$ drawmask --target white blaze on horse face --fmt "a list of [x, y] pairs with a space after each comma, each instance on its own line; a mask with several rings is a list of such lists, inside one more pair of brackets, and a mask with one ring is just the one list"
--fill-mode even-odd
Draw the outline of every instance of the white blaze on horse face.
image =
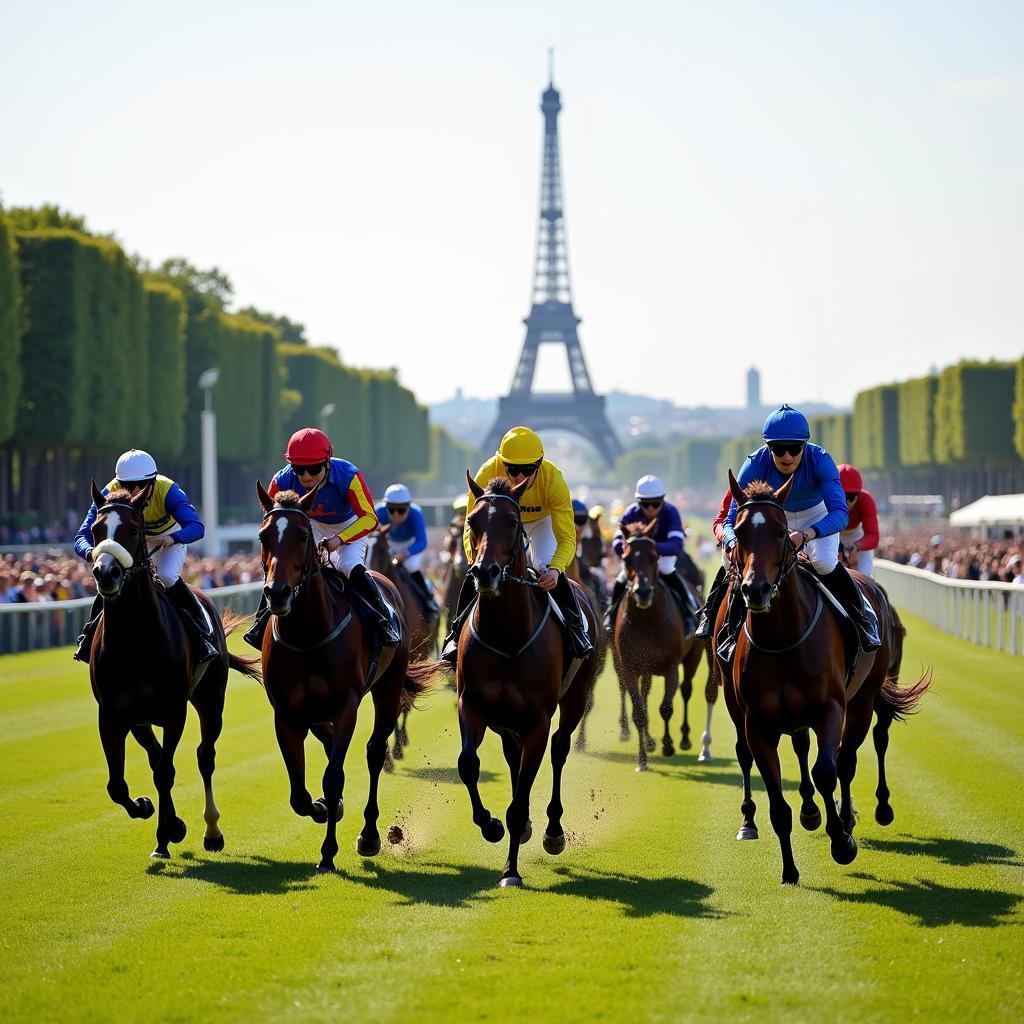
[[752, 516], [751, 523], [754, 527], [765, 524], [766, 520], [762, 512], [758, 511]]
[[276, 524], [278, 535], [278, 540], [279, 544], [283, 541], [283, 537], [288, 525], [288, 520], [286, 516], [281, 516], [277, 518]]
[[113, 539], [121, 525], [121, 517], [117, 511], [112, 511], [107, 514], [106, 520], [107, 532], [107, 538]]

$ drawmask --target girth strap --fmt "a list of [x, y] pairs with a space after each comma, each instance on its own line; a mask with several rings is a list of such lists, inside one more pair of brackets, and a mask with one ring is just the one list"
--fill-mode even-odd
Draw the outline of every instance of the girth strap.
[[331, 633], [321, 641], [309, 647], [298, 647], [284, 640], [280, 635], [278, 627], [278, 617], [273, 615], [271, 623], [272, 634], [275, 641], [286, 649], [299, 653], [307, 653], [318, 649], [329, 643], [341, 634], [350, 624], [352, 617], [351, 608]]
[[471, 636], [485, 648], [502, 657], [511, 659], [520, 656], [536, 641], [548, 620], [550, 613], [550, 602], [546, 601], [543, 615], [537, 627], [527, 641], [515, 653], [509, 653], [496, 648], [481, 637], [475, 626], [472, 613], [469, 617], [469, 628]]
[[770, 654], [779, 654], [787, 652], [796, 648], [803, 644], [815, 627], [821, 615], [824, 605], [820, 592], [815, 589], [816, 602], [815, 611], [808, 626], [797, 640], [787, 646], [777, 649], [760, 646], [754, 640], [748, 628], [746, 617], [744, 617], [743, 628], [748, 641], [752, 647], [760, 652]]

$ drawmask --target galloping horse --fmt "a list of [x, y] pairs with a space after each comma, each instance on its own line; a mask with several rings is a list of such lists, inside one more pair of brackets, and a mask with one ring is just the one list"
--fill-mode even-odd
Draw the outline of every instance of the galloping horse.
[[[205, 850], [217, 852], [225, 847], [212, 787], [215, 764], [215, 745], [221, 731], [228, 668], [258, 679], [257, 661], [227, 653], [225, 625], [207, 596], [196, 592], [213, 627], [217, 658], [198, 668], [189, 633], [169, 599], [156, 584], [151, 571], [144, 530], [144, 495], [133, 498], [128, 490], [116, 490], [105, 497], [92, 480], [90, 490], [98, 512], [93, 527], [93, 572], [104, 610], [92, 643], [89, 661], [92, 689], [99, 707], [98, 720], [100, 737], [109, 770], [108, 795], [134, 818], [148, 819], [155, 811], [148, 797], [131, 798], [124, 776], [125, 740], [129, 731], [146, 752], [160, 801], [154, 857], [169, 858], [168, 843], [180, 843], [186, 835], [186, 824], [177, 816], [171, 793], [175, 776], [174, 755], [185, 725], [188, 702], [199, 715], [201, 738], [196, 757], [205, 788]], [[225, 619], [229, 634], [242, 619], [230, 614]], [[164, 728], [162, 746], [153, 732], [154, 725]]]
[[523, 885], [518, 865], [519, 847], [533, 835], [529, 814], [530, 793], [543, 757], [555, 709], [560, 710], [559, 725], [551, 740], [553, 787], [543, 845], [548, 854], [560, 854], [566, 845], [562, 826], [561, 775], [570, 747], [572, 732], [580, 722], [595, 676], [600, 626], [584, 590], [572, 584], [596, 646], [566, 685], [567, 656], [561, 629], [552, 617], [549, 599], [527, 575], [524, 531], [518, 501], [528, 485], [528, 479], [513, 487], [503, 477], [490, 481], [485, 491], [467, 474], [476, 503], [468, 519], [475, 557], [469, 569], [479, 594], [477, 606], [462, 627], [458, 648], [457, 697], [462, 748], [457, 767], [470, 796], [474, 822], [488, 842], [500, 842], [506, 829], [483, 805], [478, 788], [480, 763], [477, 751], [488, 727], [500, 735], [512, 782], [512, 799], [506, 813], [510, 852], [499, 882], [502, 887]]
[[[369, 637], [348, 596], [326, 577], [337, 570], [321, 564], [308, 515], [318, 488], [300, 498], [294, 491], [280, 491], [273, 500], [258, 480], [257, 491], [265, 516], [259, 535], [266, 593], [272, 618], [264, 636], [262, 655], [264, 686], [274, 711], [277, 738], [290, 779], [290, 804], [295, 813], [327, 826], [318, 872], [332, 871], [337, 850], [336, 825], [343, 813], [344, 761], [353, 733], [360, 701], [369, 689], [374, 703], [374, 726], [365, 750], [370, 777], [369, 793], [356, 849], [361, 856], [372, 857], [379, 852], [377, 788], [387, 752], [387, 740], [395, 728], [400, 710], [412, 706], [415, 697], [426, 692], [437, 670], [424, 664], [409, 665], [409, 635], [402, 621], [400, 645], [381, 649], [375, 665]], [[310, 730], [323, 745], [329, 761], [323, 777], [324, 798], [313, 800], [305, 785], [304, 741]], [[378, 576], [378, 582], [388, 600], [401, 613], [401, 599], [392, 585]]]
[[690, 748], [688, 709], [694, 676], [703, 656], [704, 644], [692, 634], [685, 634], [682, 614], [674, 597], [659, 579], [659, 556], [653, 535], [658, 527], [658, 520], [645, 524], [637, 523], [626, 526], [622, 560], [627, 575], [627, 593], [619, 605], [613, 625], [613, 663], [619, 678], [621, 693], [629, 695], [638, 736], [638, 772], [647, 770], [647, 754], [654, 749], [654, 741], [649, 732], [647, 702], [653, 675], [663, 675], [665, 683], [664, 696], [659, 709], [664, 723], [662, 750], [664, 757], [674, 756], [675, 750], [669, 730], [675, 694], [679, 686], [679, 665], [683, 666], [683, 706], [682, 749]]
[[[849, 864], [857, 855], [850, 787], [856, 770], [857, 752], [870, 726], [873, 710], [879, 716], [874, 736], [880, 771], [875, 818], [883, 826], [894, 820], [883, 770], [889, 724], [913, 712], [932, 681], [928, 671], [911, 687], [900, 689], [896, 683], [902, 652], [903, 628], [880, 585], [858, 573], [855, 578], [878, 616], [882, 646], [876, 651], [861, 655], [851, 678], [847, 681], [846, 637], [837, 617], [823, 607], [828, 599], [801, 568], [790, 540], [784, 505], [793, 481], [774, 491], [767, 483], [755, 482], [741, 490], [730, 470], [730, 488], [737, 503], [734, 589], [737, 585], [748, 610], [739, 634], [731, 669], [724, 681], [726, 703], [737, 730], [736, 751], [744, 779], [743, 824], [737, 838], [756, 838], [755, 807], [750, 795], [750, 767], [755, 760], [769, 796], [771, 823], [779, 839], [783, 861], [782, 884], [797, 884], [799, 877], [791, 849], [792, 814], [783, 794], [778, 749], [781, 734], [790, 734], [803, 767], [806, 763], [810, 729], [817, 735], [818, 755], [808, 780], [802, 767], [800, 823], [807, 829], [820, 825], [820, 814], [812, 798], [815, 787], [823, 799], [831, 854], [836, 863]], [[719, 610], [715, 636], [728, 615], [728, 599]], [[841, 788], [841, 805], [837, 808], [834, 793], [838, 781]]]

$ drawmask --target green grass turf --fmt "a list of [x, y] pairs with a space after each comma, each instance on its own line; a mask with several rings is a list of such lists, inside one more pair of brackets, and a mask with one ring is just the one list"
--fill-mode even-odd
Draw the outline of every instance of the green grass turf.
[[[794, 833], [801, 886], [780, 888], [780, 858], [759, 779], [755, 781], [761, 841], [738, 844], [740, 790], [730, 723], [720, 699], [714, 716], [714, 764], [697, 765], [696, 749], [667, 761], [656, 753], [646, 776], [633, 773], [635, 748], [617, 737], [618, 693], [610, 669], [601, 679], [589, 728], [590, 754], [571, 754], [564, 779], [568, 849], [555, 859], [539, 847], [551, 770], [542, 770], [532, 803], [537, 835], [521, 856], [525, 890], [495, 889], [506, 846], [488, 846], [470, 822], [468, 800], [456, 774], [457, 726], [452, 696], [439, 692], [410, 722], [411, 749], [381, 788], [382, 826], [400, 822], [407, 840], [367, 862], [353, 852], [367, 783], [363, 751], [370, 708], [365, 706], [349, 761], [338, 875], [314, 874], [323, 829], [292, 814], [267, 702], [259, 686], [233, 674], [215, 784], [227, 845], [222, 855], [204, 853], [194, 715], [178, 758], [177, 804], [191, 831], [170, 862], [151, 862], [155, 821], [132, 821], [110, 801], [86, 671], [63, 650], [0, 659], [0, 955], [0, 1020], [287, 1020], [434, 1021], [538, 1019], [565, 1021], [1007, 1019], [1024, 1017], [1024, 856], [1019, 779], [1024, 731], [1024, 661], [963, 645], [910, 618], [905, 677], [931, 662], [938, 680], [917, 718], [894, 727], [889, 762], [896, 822], [884, 830], [872, 820], [875, 760], [869, 742], [855, 786], [860, 856], [846, 869], [831, 862], [824, 833]], [[507, 774], [494, 736], [482, 747], [484, 800], [501, 817], [507, 802]], [[128, 778], [134, 794], [154, 795], [141, 750], [131, 745]], [[323, 754], [310, 745], [310, 788], [316, 792]], [[692, 704], [695, 740], [703, 724], [703, 699]], [[796, 766], [789, 751], [783, 765], [791, 788]]]

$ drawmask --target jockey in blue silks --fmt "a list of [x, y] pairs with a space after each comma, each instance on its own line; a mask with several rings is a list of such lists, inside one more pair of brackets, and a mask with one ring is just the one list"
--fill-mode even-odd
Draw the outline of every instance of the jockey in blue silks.
[[384, 539], [377, 535], [372, 543], [386, 543], [390, 552], [405, 569], [414, 584], [427, 616], [439, 615], [439, 609], [433, 595], [433, 589], [427, 581], [420, 568], [423, 553], [429, 545], [424, 515], [420, 506], [412, 502], [410, 490], [404, 484], [394, 483], [387, 488], [383, 500], [376, 503], [375, 509], [380, 526], [391, 525]]
[[[814, 570], [847, 612], [856, 626], [862, 649], [869, 652], [880, 647], [877, 618], [850, 573], [838, 560], [840, 532], [848, 523], [848, 509], [837, 466], [827, 451], [809, 442], [810, 433], [807, 418], [797, 410], [785, 404], [767, 416], [763, 431], [765, 445], [747, 457], [737, 477], [741, 489], [755, 480], [765, 481], [777, 490], [792, 477], [794, 481], [785, 506], [791, 541], [797, 551], [804, 550]], [[723, 527], [723, 546], [728, 553], [737, 544], [734, 528], [738, 505], [733, 501]]]

